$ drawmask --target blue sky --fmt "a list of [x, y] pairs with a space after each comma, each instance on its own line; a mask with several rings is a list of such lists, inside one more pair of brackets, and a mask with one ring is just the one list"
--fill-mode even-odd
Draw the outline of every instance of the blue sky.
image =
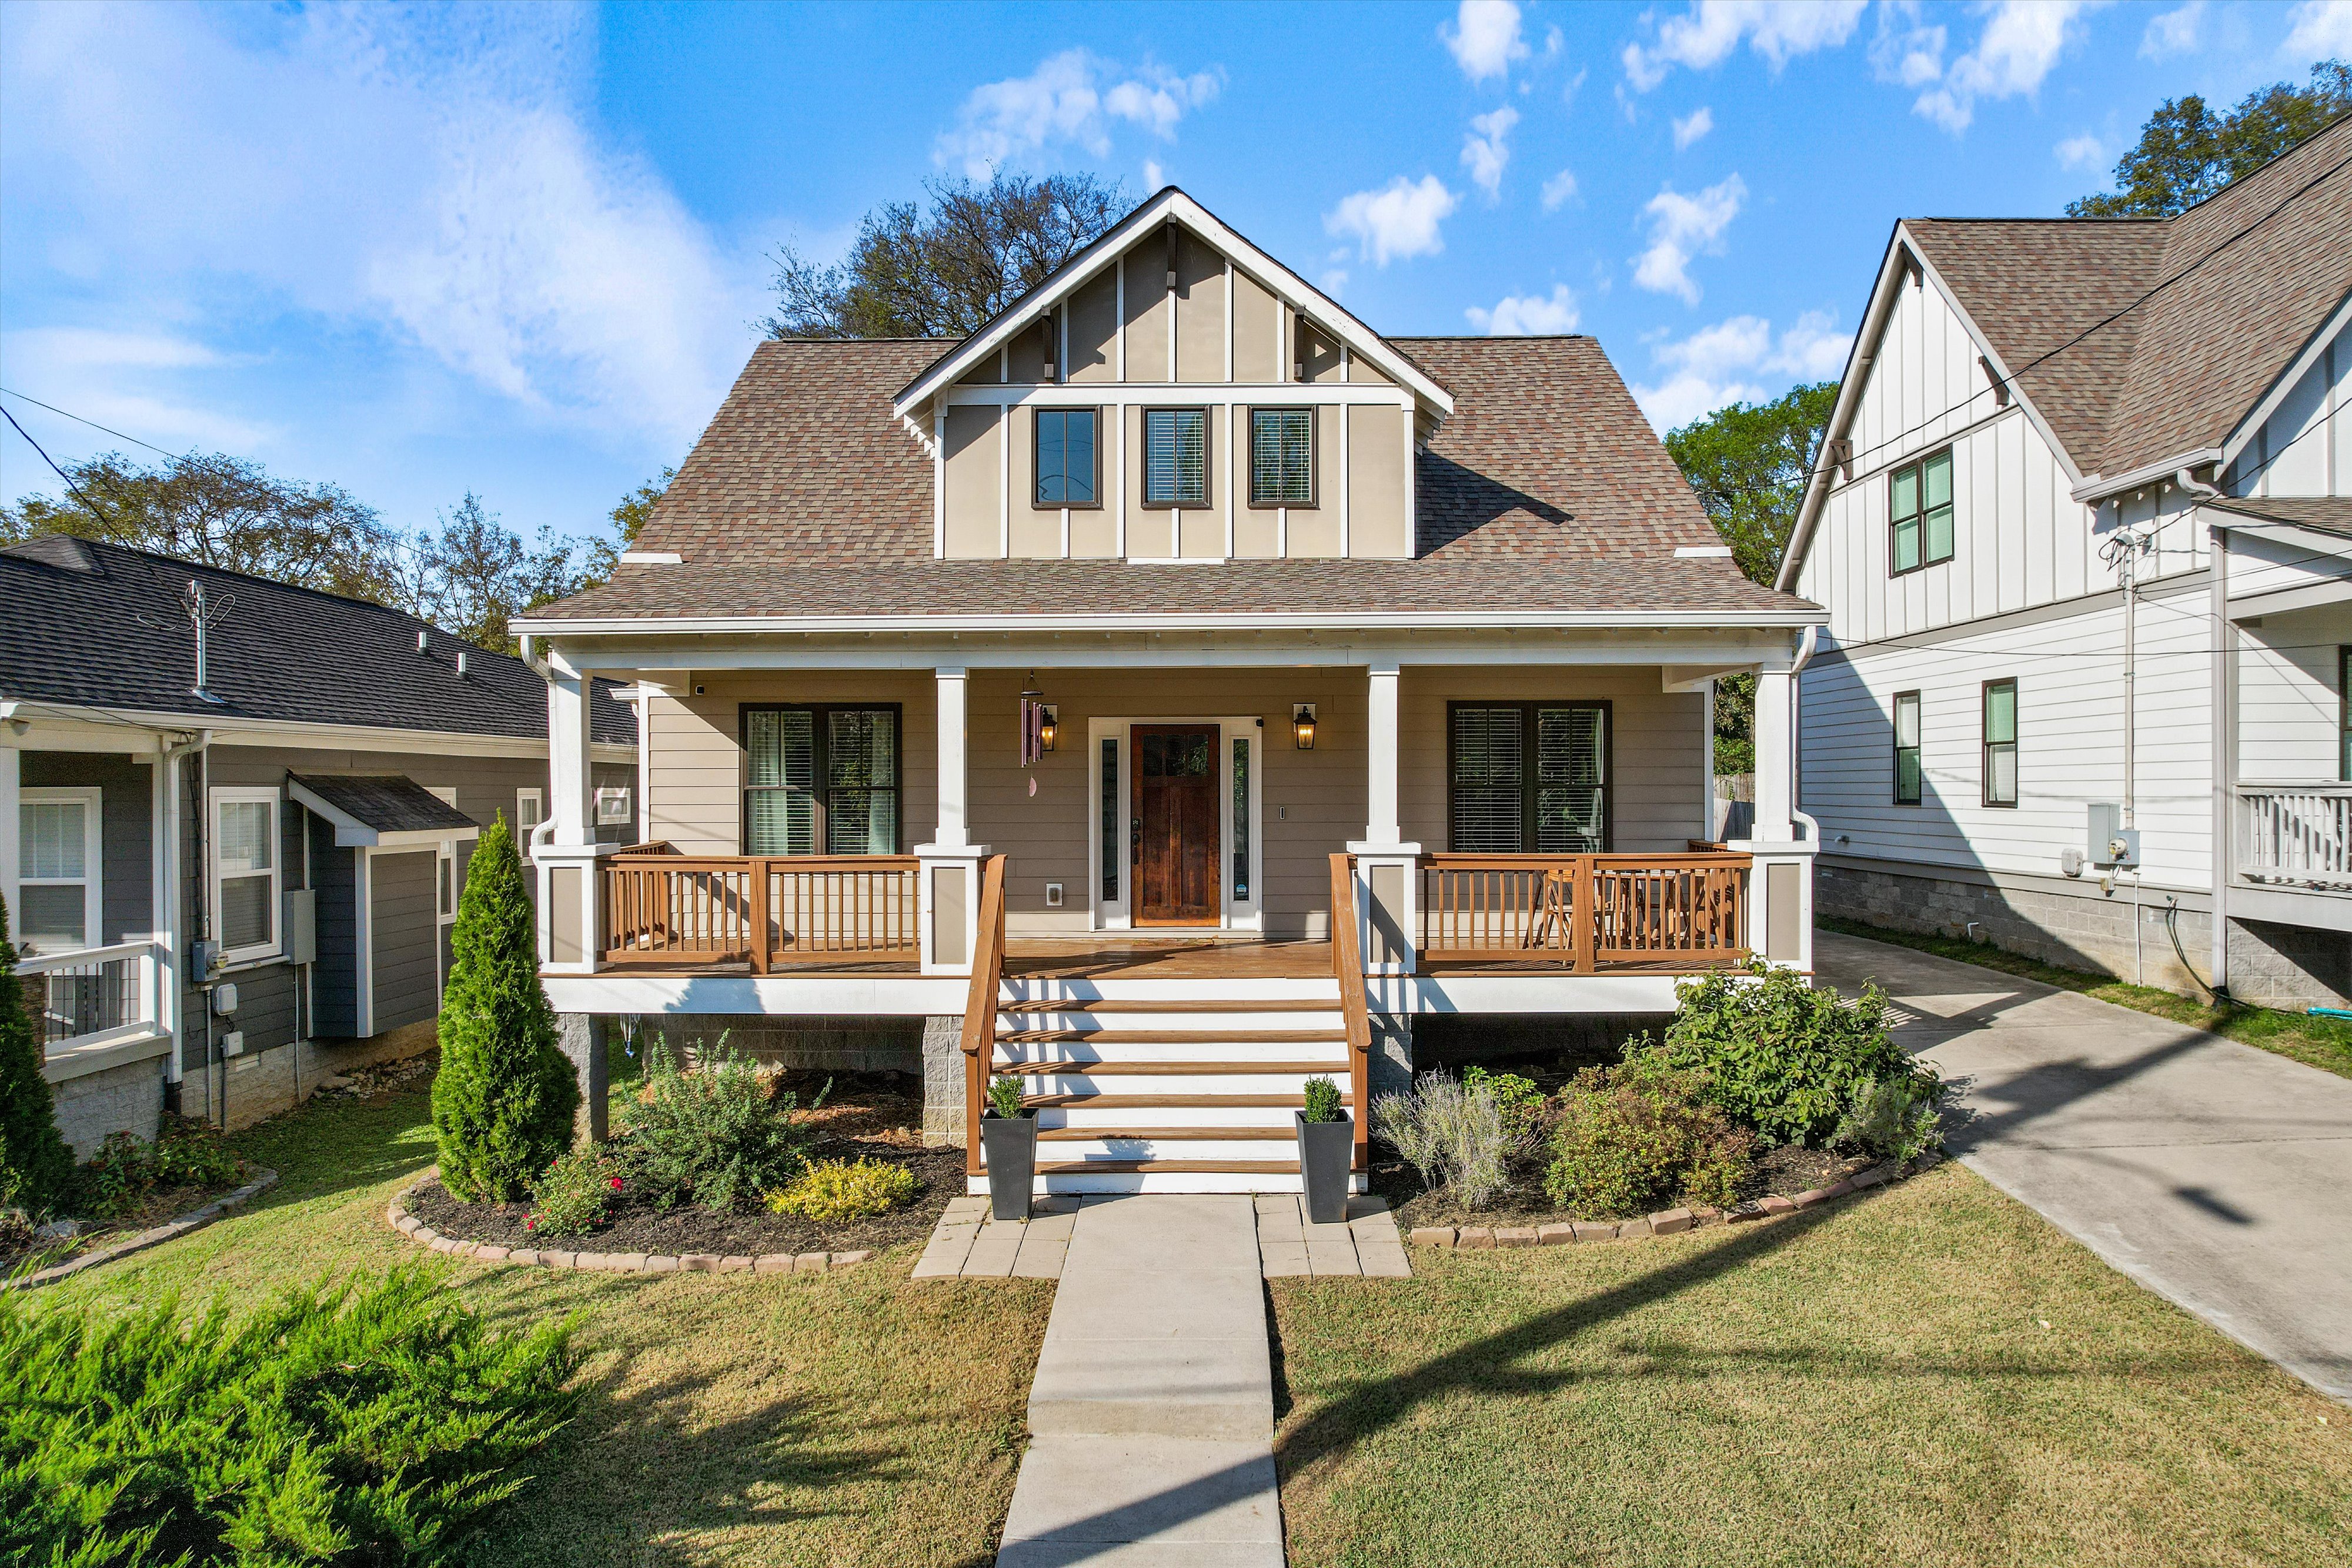
[[[18, 4], [0, 7], [0, 384], [173, 452], [197, 446], [254, 457], [286, 477], [338, 482], [409, 528], [472, 489], [518, 529], [594, 530], [624, 491], [684, 455], [751, 347], [779, 242], [835, 256], [870, 206], [986, 166], [1095, 170], [1139, 193], [1173, 181], [1384, 332], [1591, 331], [1661, 425], [1836, 372], [1891, 223], [1900, 215], [2050, 214], [2095, 188], [2158, 101], [2190, 90], [2225, 100], [2352, 49], [2352, 0], [2273, 5], [1862, 4], [1216, 5], [507, 6], [497, 10]], [[59, 460], [128, 444], [11, 397], [7, 407]], [[56, 486], [14, 432], [0, 432], [0, 497]]]

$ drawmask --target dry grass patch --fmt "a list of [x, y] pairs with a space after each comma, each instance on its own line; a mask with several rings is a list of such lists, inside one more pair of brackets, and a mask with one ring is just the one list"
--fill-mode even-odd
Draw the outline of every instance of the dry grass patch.
[[1494, 1253], [1414, 1250], [1412, 1281], [1274, 1281], [1288, 1399], [1276, 1439], [1292, 1564], [1818, 1564], [1825, 1563], [2157, 1564], [2352, 1563], [2352, 1420], [2345, 1410], [2123, 1277], [1971, 1174], [1951, 1166], [1853, 1203], [1766, 1224], [1647, 1241]]
[[[1047, 1281], [910, 1281], [911, 1246], [853, 1269], [816, 1276], [606, 1275], [450, 1264], [450, 1279], [473, 1304], [503, 1326], [578, 1312], [589, 1395], [572, 1429], [542, 1456], [537, 1480], [500, 1519], [486, 1558], [502, 1564], [698, 1563], [961, 1564], [987, 1563], [1018, 1466], [1027, 1392], [1053, 1292]], [[242, 1152], [283, 1174], [250, 1212], [39, 1294], [47, 1301], [134, 1303], [176, 1290], [193, 1303], [221, 1291], [241, 1299], [329, 1270], [383, 1270], [419, 1254], [383, 1223], [385, 1204], [434, 1157], [425, 1093], [411, 1086], [368, 1100], [317, 1105], [241, 1136]]]

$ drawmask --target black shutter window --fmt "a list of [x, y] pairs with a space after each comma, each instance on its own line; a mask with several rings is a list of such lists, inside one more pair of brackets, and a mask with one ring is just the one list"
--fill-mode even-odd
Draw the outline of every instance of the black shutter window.
[[1461, 707], [1454, 709], [1451, 847], [1456, 852], [1513, 853], [1522, 849], [1524, 806], [1523, 778], [1523, 711], [1517, 707]]

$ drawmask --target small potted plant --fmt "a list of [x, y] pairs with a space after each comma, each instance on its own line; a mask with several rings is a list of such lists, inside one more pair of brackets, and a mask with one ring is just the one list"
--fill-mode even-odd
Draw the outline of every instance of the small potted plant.
[[982, 1119], [982, 1134], [993, 1218], [1001, 1221], [1026, 1219], [1029, 1212], [1035, 1164], [1036, 1123], [1033, 1113], [1024, 1104], [1021, 1081], [1011, 1074], [995, 1076], [989, 1086], [987, 1108]]
[[1298, 1153], [1307, 1218], [1310, 1223], [1337, 1223], [1345, 1221], [1354, 1143], [1352, 1119], [1343, 1107], [1342, 1093], [1330, 1077], [1318, 1075], [1306, 1081], [1303, 1108], [1296, 1113]]

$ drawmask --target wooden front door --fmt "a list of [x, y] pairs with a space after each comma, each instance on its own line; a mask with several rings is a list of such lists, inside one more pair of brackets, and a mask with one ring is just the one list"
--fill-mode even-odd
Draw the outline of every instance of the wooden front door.
[[1139, 925], [1216, 925], [1220, 923], [1220, 820], [1217, 757], [1218, 728], [1213, 726], [1135, 725], [1131, 730], [1131, 772], [1135, 795], [1130, 849], [1134, 862], [1135, 923]]

